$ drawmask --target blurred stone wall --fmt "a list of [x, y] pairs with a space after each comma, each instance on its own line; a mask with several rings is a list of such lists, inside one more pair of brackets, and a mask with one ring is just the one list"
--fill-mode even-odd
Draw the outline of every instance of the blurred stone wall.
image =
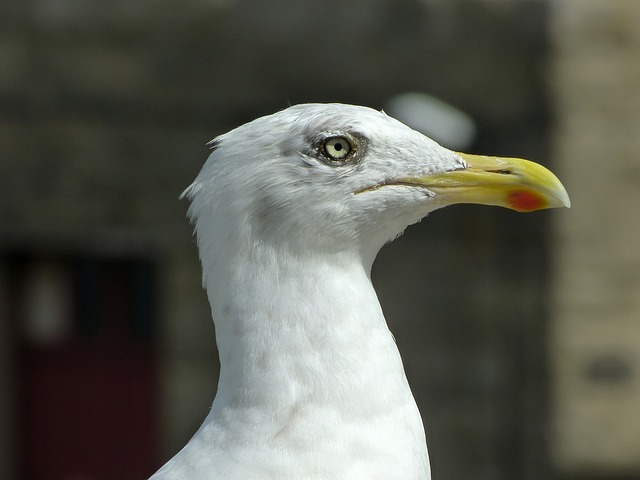
[[[548, 7], [544, 0], [368, 1], [330, 2], [174, 0], [136, 1], [9, 0], [3, 3], [0, 30], [0, 253], [15, 251], [150, 257], [160, 273], [158, 357], [162, 374], [162, 450], [158, 455], [158, 466], [185, 443], [207, 413], [214, 394], [217, 374], [212, 322], [201, 286], [197, 254], [185, 216], [186, 203], [176, 200], [209, 154], [205, 142], [239, 123], [301, 101], [340, 101], [382, 108], [392, 95], [408, 91], [428, 92], [451, 103], [475, 118], [479, 131], [474, 151], [523, 156], [548, 164], [549, 104], [546, 87]], [[373, 276], [426, 423], [435, 478], [488, 480], [549, 477], [546, 443], [546, 331], [548, 318], [547, 253], [549, 211], [523, 216], [507, 211], [461, 206], [438, 212], [382, 251]], [[8, 478], [17, 447], [9, 430], [0, 432], [0, 477]], [[18, 371], [9, 364], [0, 380], [0, 395], [9, 390]]]
[[609, 479], [621, 474], [640, 479], [640, 217], [638, 212], [640, 194], [640, 2], [624, 0], [596, 1], [571, 0], [553, 3], [553, 36], [555, 49], [552, 74], [557, 127], [554, 133], [556, 163], [574, 202], [571, 210], [557, 213], [555, 225], [558, 246], [555, 252], [554, 284], [556, 301], [552, 333], [553, 399], [554, 433], [550, 446], [556, 461], [563, 471], [578, 476], [588, 473]]

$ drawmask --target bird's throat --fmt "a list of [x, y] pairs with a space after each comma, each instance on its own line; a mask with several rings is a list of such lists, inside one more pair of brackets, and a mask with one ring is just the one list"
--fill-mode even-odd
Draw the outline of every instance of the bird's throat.
[[355, 256], [284, 256], [271, 251], [255, 252], [241, 263], [229, 257], [227, 262], [218, 262], [221, 278], [209, 271], [207, 285], [214, 316], [221, 366], [218, 392], [207, 422], [216, 428], [225, 430], [225, 437], [273, 453], [279, 449], [298, 448], [311, 454], [337, 458], [345, 445], [362, 448], [365, 455], [411, 456], [411, 464], [427, 462], [422, 423], [406, 379], [398, 350], [388, 329], [367, 272]]
[[[297, 401], [304, 396], [345, 398], [349, 390], [362, 395], [370, 374], [372, 383], [379, 385], [380, 378], [404, 376], [399, 355], [383, 316], [377, 297], [366, 272], [359, 263], [344, 257], [296, 257], [266, 251], [263, 256], [254, 251], [254, 258], [245, 259], [241, 268], [221, 281], [210, 278], [209, 294], [215, 322], [222, 371], [221, 386], [227, 387], [226, 382], [243, 382], [230, 388], [241, 388], [245, 393], [255, 388], [263, 394], [282, 396], [276, 402]], [[326, 389], [330, 381], [335, 381], [334, 389]], [[278, 388], [264, 388], [266, 383]]]

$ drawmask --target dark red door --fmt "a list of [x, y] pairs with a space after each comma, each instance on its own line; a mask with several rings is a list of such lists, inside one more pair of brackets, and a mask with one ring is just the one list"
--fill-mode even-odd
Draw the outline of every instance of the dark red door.
[[132, 260], [19, 257], [14, 263], [13, 288], [15, 292], [13, 314], [19, 341], [19, 370], [22, 461], [22, 476], [26, 480], [144, 480], [155, 470], [157, 447], [157, 379], [155, 353], [153, 347], [155, 307], [154, 268], [148, 261]]

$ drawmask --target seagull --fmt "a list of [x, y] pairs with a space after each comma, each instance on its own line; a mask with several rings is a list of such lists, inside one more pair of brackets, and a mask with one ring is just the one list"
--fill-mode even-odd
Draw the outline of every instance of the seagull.
[[219, 386], [209, 414], [186, 446], [150, 478], [154, 480], [429, 480], [431, 476], [423, 423], [408, 383], [394, 338], [389, 330], [369, 275], [378, 250], [431, 212], [446, 205], [466, 203], [500, 206], [523, 212], [570, 205], [569, 195], [553, 173], [533, 161], [455, 153], [380, 111], [365, 107], [342, 104], [301, 104], [252, 121], [212, 140], [212, 153], [184, 195], [191, 201], [188, 214], [194, 226], [203, 272], [203, 282], [212, 309], [220, 360]]

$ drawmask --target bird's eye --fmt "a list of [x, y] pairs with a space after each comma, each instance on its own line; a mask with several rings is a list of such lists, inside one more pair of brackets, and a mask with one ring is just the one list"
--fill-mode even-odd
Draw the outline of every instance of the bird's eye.
[[350, 142], [346, 138], [342, 137], [333, 137], [326, 140], [323, 146], [324, 152], [329, 159], [338, 161], [346, 159], [349, 156], [353, 149]]

